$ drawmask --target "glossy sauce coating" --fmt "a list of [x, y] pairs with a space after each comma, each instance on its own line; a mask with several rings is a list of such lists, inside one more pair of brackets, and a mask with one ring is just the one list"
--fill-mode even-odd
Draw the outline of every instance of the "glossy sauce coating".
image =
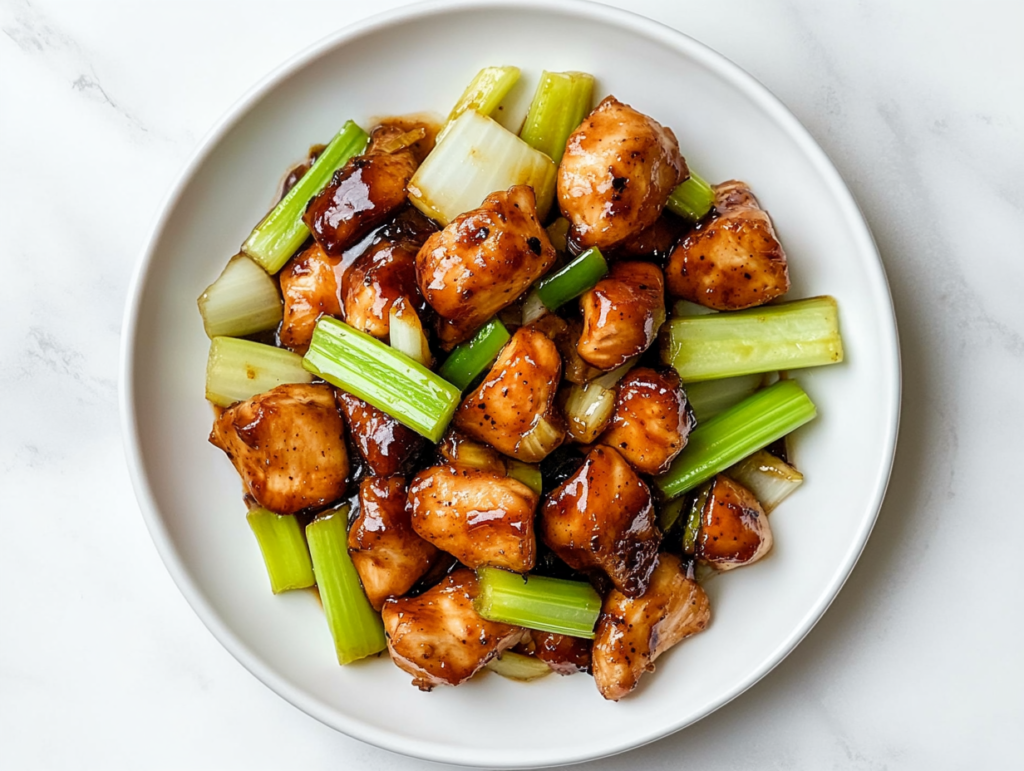
[[549, 495], [542, 508], [541, 536], [545, 544], [570, 566], [578, 570], [600, 568], [621, 592], [632, 597], [642, 594], [647, 587], [656, 562], [661, 535], [655, 523], [655, 514], [649, 489], [619, 453], [610, 447], [599, 446], [591, 450], [582, 466]]
[[349, 530], [348, 545], [351, 557], [368, 599], [375, 610], [379, 611], [387, 598], [403, 595], [427, 572], [439, 554], [438, 549], [418, 536], [412, 528], [410, 514], [406, 505], [406, 479], [400, 476], [364, 478], [359, 487], [360, 513]]
[[590, 672], [591, 666], [591, 652], [592, 644], [590, 640], [583, 639], [560, 634], [535, 631], [531, 633], [534, 644], [534, 656], [548, 664], [551, 669], [560, 675], [570, 675], [579, 672]]
[[342, 318], [342, 307], [338, 271], [342, 259], [328, 256], [318, 244], [314, 243], [290, 259], [279, 273], [279, 281], [284, 303], [282, 321], [279, 334], [282, 345], [299, 354], [304, 354], [308, 349], [317, 320], [322, 314]]
[[379, 476], [390, 476], [401, 472], [409, 459], [421, 449], [425, 440], [413, 431], [379, 409], [351, 394], [335, 389], [335, 399], [349, 427], [350, 438], [372, 473]]
[[293, 514], [306, 509], [323, 507], [344, 495], [349, 467], [342, 419], [336, 407], [330, 385], [289, 384], [280, 386], [226, 409], [215, 421], [209, 441], [226, 453], [240, 475], [247, 493], [262, 507], [282, 515]]
[[661, 270], [651, 263], [631, 261], [616, 263], [611, 267], [609, 274], [581, 297], [580, 303], [583, 314], [583, 326], [577, 349], [581, 359], [602, 370], [611, 370], [647, 350], [657, 337], [658, 330], [665, 318], [664, 282]]
[[487, 197], [479, 208], [458, 216], [442, 231], [431, 236], [419, 251], [416, 262], [419, 286], [423, 295], [441, 318], [438, 331], [442, 347], [446, 350], [467, 339], [492, 316], [513, 302], [532, 283], [547, 272], [556, 259], [556, 253], [538, 219], [533, 189], [524, 185], [517, 185], [504, 192], [496, 192]]
[[745, 487], [720, 473], [715, 479], [701, 516], [701, 525], [696, 544], [696, 556], [709, 563], [717, 570], [725, 571], [753, 563], [769, 552], [774, 541], [768, 518], [754, 495]]
[[644, 367], [633, 370], [620, 382], [613, 415], [607, 429], [597, 442], [616, 448], [633, 467], [642, 473], [653, 475], [664, 473], [686, 444], [692, 424], [686, 398], [677, 372], [667, 368], [661, 371]]
[[479, 590], [475, 572], [462, 568], [453, 572], [437, 585], [420, 596], [388, 599], [384, 604], [382, 614], [390, 654], [396, 665], [413, 676], [413, 684], [426, 692], [438, 685], [458, 685], [471, 677], [500, 652], [518, 643], [524, 635], [522, 628], [483, 619], [476, 612], [472, 604]]
[[670, 294], [716, 310], [737, 310], [759, 306], [786, 293], [790, 285], [786, 255], [775, 233], [770, 217], [763, 211], [745, 183], [731, 180], [715, 187], [717, 214], [686, 237], [673, 251], [666, 269], [666, 278]]
[[553, 406], [561, 376], [561, 361], [554, 343], [545, 335], [530, 327], [521, 327], [513, 336], [479, 386], [462, 401], [453, 418], [454, 427], [471, 439], [484, 442], [505, 454], [528, 463], [540, 462], [560, 442], [538, 449], [524, 439], [534, 431], [542, 419], [553, 425], [561, 426], [561, 416], [554, 413]]
[[346, 323], [381, 340], [388, 340], [390, 328], [390, 313], [392, 305], [401, 298], [422, 318], [427, 307], [417, 287], [415, 262], [417, 246], [406, 242], [379, 241], [357, 258], [345, 274], [342, 287]]
[[562, 213], [571, 223], [570, 239], [583, 248], [594, 246], [606, 249], [616, 246], [654, 224], [661, 213], [672, 190], [690, 176], [673, 132], [647, 116], [610, 96], [603, 100], [570, 136], [557, 175], [557, 196]]
[[482, 470], [449, 466], [437, 466], [420, 471], [409, 484], [408, 498], [413, 528], [423, 538], [456, 557], [467, 567], [495, 566], [517, 572], [525, 572], [533, 568], [536, 558], [536, 539], [534, 531], [534, 515], [540, 496], [518, 480]]
[[630, 598], [615, 590], [611, 591], [604, 600], [594, 639], [592, 669], [596, 685], [604, 698], [616, 701], [634, 690], [643, 673], [652, 669], [654, 661], [664, 652], [682, 640], [703, 630], [710, 620], [710, 605], [704, 590], [692, 579], [687, 577], [678, 557], [663, 552], [659, 557], [648, 589], [641, 597]]

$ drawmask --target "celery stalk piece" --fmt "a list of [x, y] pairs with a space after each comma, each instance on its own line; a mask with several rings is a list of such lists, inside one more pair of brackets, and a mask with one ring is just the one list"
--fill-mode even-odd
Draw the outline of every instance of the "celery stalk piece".
[[247, 513], [247, 520], [258, 542], [268, 573], [273, 593], [278, 594], [289, 590], [312, 587], [315, 583], [312, 564], [303, 529], [295, 516], [279, 515], [264, 508], [254, 508]]
[[711, 186], [702, 178], [691, 170], [689, 179], [677, 186], [670, 195], [666, 205], [668, 209], [679, 216], [695, 221], [700, 220], [709, 212], [715, 201], [715, 193]]
[[519, 681], [530, 681], [550, 674], [554, 671], [543, 661], [538, 658], [517, 653], [508, 650], [503, 652], [486, 664], [486, 668], [504, 677]]
[[583, 252], [567, 265], [556, 272], [540, 280], [525, 301], [523, 308], [523, 324], [530, 323], [549, 311], [553, 311], [592, 288], [608, 273], [608, 265], [601, 251], [596, 247], [591, 247]]
[[206, 375], [206, 398], [215, 405], [227, 407], [283, 384], [312, 382], [313, 377], [304, 369], [301, 357], [290, 351], [251, 341], [226, 337], [215, 337], [211, 342]]
[[770, 514], [781, 502], [798, 489], [803, 482], [804, 477], [797, 469], [768, 452], [761, 450], [723, 472], [733, 480], [748, 488], [761, 504], [765, 512]]
[[490, 116], [520, 78], [520, 68], [513, 66], [503, 66], [499, 67], [486, 67], [480, 70], [467, 87], [449, 114], [445, 124], [449, 124], [471, 109], [485, 116]]
[[484, 618], [534, 629], [589, 639], [594, 639], [594, 630], [602, 605], [601, 598], [589, 583], [538, 576], [523, 576], [498, 569], [485, 567], [477, 570], [479, 593], [474, 603], [477, 612]]
[[684, 554], [691, 555], [695, 553], [702, 520], [702, 514], [711, 490], [711, 483], [706, 483], [700, 490], [692, 502], [685, 525], [682, 540], [682, 550]]
[[461, 399], [460, 390], [406, 355], [332, 317], [324, 316], [317, 322], [308, 351], [302, 365], [316, 375], [371, 404], [435, 443], [439, 441]]
[[675, 367], [684, 383], [837, 363], [843, 361], [843, 347], [839, 330], [837, 304], [833, 297], [823, 296], [783, 304], [769, 305], [742, 311], [673, 319], [665, 324], [661, 348], [662, 361]]
[[672, 500], [662, 505], [659, 512], [658, 523], [659, 529], [666, 534], [678, 523], [685, 503], [685, 499], [681, 497]]
[[244, 254], [238, 254], [230, 260], [219, 277], [209, 286], [198, 299], [198, 305], [206, 333], [211, 339], [218, 336], [241, 337], [275, 328], [282, 320], [282, 299], [275, 281], [259, 266]]
[[763, 389], [694, 429], [685, 447], [665, 474], [655, 478], [655, 484], [666, 498], [674, 498], [694, 488], [751, 454], [808, 422], [816, 416], [816, 407], [795, 380], [785, 380]]
[[579, 72], [554, 73], [543, 71], [520, 135], [528, 144], [546, 154], [558, 165], [563, 156], [568, 138], [590, 112], [592, 108], [594, 79], [590, 74]]
[[761, 386], [765, 376], [762, 372], [717, 380], [687, 384], [685, 390], [686, 396], [698, 422], [706, 421], [728, 408], [738, 403], [755, 392]]
[[385, 631], [380, 615], [374, 611], [366, 596], [348, 551], [347, 540], [347, 518], [349, 506], [345, 506], [320, 514], [306, 526], [306, 534], [317, 584], [330, 629], [334, 640], [339, 663], [344, 665], [386, 649]]
[[447, 131], [414, 174], [407, 187], [409, 200], [427, 216], [445, 225], [460, 214], [478, 208], [488, 195], [521, 184], [530, 185], [535, 194], [539, 219], [545, 221], [555, 194], [556, 165], [546, 155], [536, 150], [492, 119], [470, 109], [450, 124]]
[[510, 339], [510, 335], [503, 323], [495, 317], [482, 327], [471, 340], [461, 344], [454, 349], [439, 370], [440, 376], [463, 391], [495, 361], [501, 350]]
[[308, 170], [277, 205], [253, 230], [242, 246], [242, 251], [249, 256], [269, 274], [276, 274], [287, 261], [309, 236], [309, 231], [302, 218], [309, 201], [324, 188], [335, 171], [346, 163], [350, 158], [363, 152], [369, 140], [368, 134], [352, 121], [348, 121], [327, 146]]
[[529, 487], [540, 496], [543, 488], [542, 473], [538, 465], [524, 463], [516, 460], [509, 460], [507, 464], [507, 475], [521, 482]]

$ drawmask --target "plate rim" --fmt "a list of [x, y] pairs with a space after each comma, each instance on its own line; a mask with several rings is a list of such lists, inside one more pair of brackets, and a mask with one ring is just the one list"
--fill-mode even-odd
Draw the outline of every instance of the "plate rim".
[[[221, 115], [193, 150], [158, 207], [131, 278], [122, 325], [118, 384], [121, 431], [127, 466], [140, 511], [161, 560], [185, 600], [218, 642], [246, 669], [275, 693], [318, 721], [353, 738], [390, 751], [420, 759], [466, 766], [486, 765], [495, 768], [535, 768], [583, 762], [611, 756], [644, 746], [698, 722], [740, 696], [778, 666], [806, 637], [832, 604], [857, 564], [880, 513], [893, 468], [900, 423], [902, 380], [898, 329], [892, 295], [881, 256], [864, 214], [832, 161], [799, 120], [765, 85], [725, 56], [687, 34], [635, 12], [583, 0], [431, 0], [384, 11], [338, 29], [291, 56], [261, 78]], [[558, 752], [523, 749], [511, 757], [497, 759], [478, 749], [445, 745], [402, 737], [350, 718], [305, 693], [264, 665], [262, 659], [224, 623], [186, 569], [163, 523], [150, 482], [142, 465], [133, 376], [142, 287], [169, 220], [188, 184], [220, 141], [246, 116], [271, 89], [335, 49], [391, 26], [434, 16], [482, 10], [528, 10], [580, 15], [594, 21], [623, 27], [689, 56], [729, 83], [768, 114], [799, 147], [826, 184], [855, 237], [857, 252], [874, 255], [867, 271], [871, 291], [886, 303], [890, 314], [882, 328], [885, 350], [878, 352], [885, 372], [888, 433], [865, 517], [846, 554], [804, 619], [739, 684], [716, 700], [699, 716], [662, 724], [620, 746], [589, 751], [578, 748]]]

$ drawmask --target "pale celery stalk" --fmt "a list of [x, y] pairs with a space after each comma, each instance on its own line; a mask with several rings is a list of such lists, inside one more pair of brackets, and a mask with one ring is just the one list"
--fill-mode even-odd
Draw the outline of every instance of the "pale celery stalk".
[[817, 408], [795, 380], [785, 380], [761, 390], [736, 405], [697, 427], [690, 435], [686, 446], [665, 474], [655, 478], [654, 482], [665, 498], [674, 498], [694, 488], [756, 451], [761, 449], [815, 418]]
[[308, 352], [302, 362], [305, 368], [336, 386], [368, 402], [418, 433], [436, 443], [441, 437], [460, 401], [461, 393], [457, 388], [406, 355], [332, 317], [324, 316], [317, 322]]
[[502, 66], [498, 67], [486, 67], [480, 70], [467, 87], [448, 115], [446, 124], [450, 124], [467, 111], [473, 110], [485, 116], [491, 115], [519, 79], [520, 68], [512, 66]]
[[244, 254], [238, 254], [229, 261], [221, 274], [203, 293], [198, 299], [198, 305], [208, 337], [213, 338], [218, 336], [241, 337], [275, 328], [282, 320], [282, 300], [276, 283], [263, 269]]
[[312, 382], [313, 377], [304, 369], [301, 357], [290, 351], [251, 341], [226, 337], [215, 337], [211, 342], [206, 375], [206, 398], [215, 405], [227, 407], [283, 384]]
[[533, 464], [529, 464], [514, 460], [507, 461], [507, 476], [516, 479], [529, 487], [540, 496], [543, 487], [542, 474], [539, 466]]
[[309, 201], [324, 188], [335, 171], [346, 163], [350, 158], [363, 152], [369, 139], [368, 135], [352, 121], [348, 121], [326, 147], [309, 169], [265, 218], [253, 230], [242, 246], [242, 251], [248, 255], [269, 274], [275, 274], [304, 242], [310, 234], [302, 218]]
[[837, 304], [833, 297], [824, 296], [742, 311], [673, 319], [665, 325], [661, 352], [663, 361], [675, 367], [684, 382], [718, 379], [740, 375], [817, 366], [842, 362], [843, 348], [839, 330]]
[[590, 112], [592, 106], [594, 83], [594, 76], [581, 72], [554, 73], [543, 71], [520, 135], [528, 144], [546, 154], [557, 164], [563, 156], [568, 138]]
[[535, 657], [521, 654], [509, 650], [503, 652], [487, 663], [486, 668], [504, 677], [519, 681], [530, 681], [551, 674], [553, 670], [543, 661]]
[[479, 568], [477, 572], [479, 583], [479, 593], [474, 603], [477, 612], [484, 618], [534, 629], [590, 639], [594, 638], [594, 630], [601, 608], [601, 598], [589, 583], [537, 576], [524, 576], [493, 568]]
[[715, 201], [715, 193], [711, 186], [703, 179], [691, 170], [689, 179], [677, 186], [670, 195], [666, 205], [668, 209], [679, 216], [695, 221], [700, 220], [709, 212]]
[[262, 508], [254, 508], [247, 513], [247, 520], [256, 538], [263, 557], [274, 594], [296, 589], [312, 587], [315, 583], [311, 560], [302, 527], [294, 516], [277, 514]]
[[706, 421], [726, 409], [738, 403], [755, 392], [761, 386], [765, 376], [762, 372], [717, 380], [705, 381], [688, 384], [685, 389], [686, 396], [698, 422]]
[[306, 534], [317, 584], [329, 626], [334, 640], [339, 663], [343, 665], [379, 652], [387, 648], [383, 624], [380, 615], [374, 611], [366, 596], [348, 551], [347, 540], [347, 517], [349, 508], [347, 504], [339, 508], [319, 515], [306, 526]]

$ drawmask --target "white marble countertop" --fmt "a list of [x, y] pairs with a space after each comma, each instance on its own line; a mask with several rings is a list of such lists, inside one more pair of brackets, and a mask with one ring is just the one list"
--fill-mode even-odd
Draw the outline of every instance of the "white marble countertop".
[[[783, 100], [828, 152], [856, 195], [878, 240], [895, 298], [903, 351], [904, 397], [901, 439], [888, 498], [862, 560], [832, 608], [799, 648], [756, 687], [704, 721], [661, 742], [588, 768], [817, 769], [1024, 768], [1024, 614], [1016, 556], [1001, 553], [1022, 517], [1014, 488], [1024, 470], [1024, 252], [1024, 3], [1005, 2], [884, 2], [616, 0], [613, 4], [656, 18], [699, 39], [743, 66]], [[243, 91], [291, 54], [346, 23], [405, 2], [117, 2], [113, 0], [1, 0], [0, 19], [0, 253], [5, 276], [0, 293], [10, 324], [0, 342], [0, 767], [7, 769], [94, 768], [417, 769], [434, 767], [364, 745], [315, 722], [264, 687], [221, 648], [180, 596], [150, 542], [128, 478], [119, 433], [116, 378], [122, 313], [128, 281], [160, 201], [200, 137]]]

